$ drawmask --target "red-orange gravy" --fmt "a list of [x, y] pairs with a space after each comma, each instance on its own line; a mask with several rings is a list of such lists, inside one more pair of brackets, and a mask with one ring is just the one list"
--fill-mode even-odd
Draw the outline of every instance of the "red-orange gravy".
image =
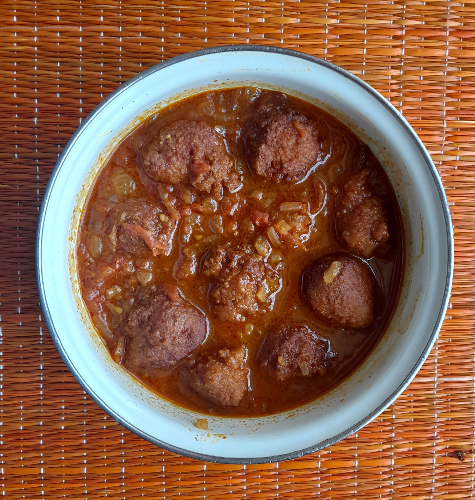
[[[366, 145], [336, 119], [310, 103], [280, 93], [254, 88], [237, 88], [199, 94], [170, 105], [144, 121], [131, 135], [124, 139], [103, 166], [86, 201], [79, 232], [77, 255], [82, 297], [97, 330], [114, 359], [157, 394], [177, 404], [202, 412], [230, 416], [258, 416], [280, 412], [306, 404], [340, 382], [369, 354], [387, 326], [396, 305], [403, 273], [404, 240], [396, 197], [383, 168]], [[135, 370], [128, 348], [147, 355], [147, 338], [137, 348], [131, 335], [147, 325], [129, 327], [131, 315], [146, 290], [171, 290], [174, 295], [206, 317], [206, 334], [197, 347], [165, 368], [147, 365]], [[303, 287], [303, 274], [318, 258], [344, 253], [370, 270], [373, 292], [370, 324], [356, 327], [321, 316], [319, 295], [316, 310]], [[311, 374], [305, 361], [283, 381], [269, 370], [257, 354], [268, 331], [290, 324], [299, 325], [320, 341], [323, 368]], [[183, 370], [193, 369], [194, 361], [214, 356], [220, 369], [219, 350], [245, 347], [245, 358], [238, 368], [246, 372], [246, 388], [238, 403], [232, 398], [223, 404], [187, 385]], [[219, 284], [226, 289], [227, 284], [206, 271], [213, 249], [221, 248], [244, 249], [264, 270], [248, 290], [256, 290], [249, 307], [217, 303], [213, 291]], [[363, 248], [350, 233], [354, 226], [372, 216], [363, 212], [369, 199], [384, 216], [376, 241]], [[163, 227], [159, 235], [141, 225], [142, 211], [131, 223], [128, 209], [118, 210], [130, 198], [159, 207], [150, 219]], [[165, 141], [175, 141], [176, 153], [192, 158], [187, 172], [165, 154], [156, 156]], [[341, 198], [357, 183], [365, 181], [372, 195], [360, 195], [361, 204]], [[330, 283], [338, 274], [340, 261], [335, 257], [336, 264], [325, 275]], [[277, 356], [278, 363], [285, 367], [285, 357]], [[218, 169], [209, 182], [210, 168]], [[203, 145], [192, 145], [203, 136]], [[312, 168], [299, 169], [304, 162]], [[219, 135], [210, 135], [208, 126]], [[275, 143], [284, 138], [285, 146]]]

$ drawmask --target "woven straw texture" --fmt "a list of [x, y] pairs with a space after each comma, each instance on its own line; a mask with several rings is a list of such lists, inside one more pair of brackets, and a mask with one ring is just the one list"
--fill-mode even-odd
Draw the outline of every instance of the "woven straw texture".
[[[462, 499], [474, 495], [475, 419], [474, 337], [475, 215], [475, 0], [447, 1], [330, 0], [326, 1], [159, 0], [44, 1], [0, 1], [0, 287], [0, 489], [7, 499], [158, 498], [320, 498]], [[83, 391], [65, 367], [48, 333], [39, 304], [34, 267], [35, 230], [42, 196], [57, 158], [77, 126], [105, 96], [139, 72], [165, 59], [200, 48], [237, 43], [265, 44], [296, 49], [332, 61], [367, 81], [402, 111], [426, 145], [436, 165], [449, 198], [455, 230], [455, 276], [450, 308], [434, 350], [413, 382], [389, 409], [358, 433], [332, 447], [294, 461], [250, 466], [209, 464], [179, 456], [156, 447], [130, 433], [105, 414]]]

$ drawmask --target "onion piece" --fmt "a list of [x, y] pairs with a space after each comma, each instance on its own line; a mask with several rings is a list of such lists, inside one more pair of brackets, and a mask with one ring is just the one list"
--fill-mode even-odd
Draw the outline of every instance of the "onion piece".
[[158, 183], [157, 184], [157, 191], [159, 195], [161, 200], [167, 209], [171, 218], [174, 220], [179, 220], [180, 218], [180, 214], [173, 204], [169, 197], [169, 193], [167, 192], [162, 184]]
[[112, 339], [113, 338], [113, 334], [110, 330], [107, 325], [102, 319], [99, 315], [93, 315], [91, 319], [93, 323], [96, 328], [104, 337], [108, 339]]
[[216, 111], [216, 109], [214, 101], [214, 97], [212, 95], [208, 96], [206, 101], [201, 104], [201, 110], [203, 114], [210, 117], [215, 115]]
[[302, 203], [298, 202], [285, 202], [280, 204], [279, 209], [284, 212], [299, 211], [303, 210], [304, 207]]
[[[116, 251], [117, 233], [117, 226], [118, 225], [114, 224], [108, 236], [109, 241], [111, 248], [111, 249], [114, 253]], [[123, 215], [124, 217], [125, 213], [125, 211]]]
[[121, 336], [118, 341], [116, 348], [114, 352], [114, 356], [120, 358], [124, 355], [125, 351], [125, 337], [123, 336]]
[[95, 235], [90, 236], [89, 240], [88, 241], [88, 249], [92, 257], [95, 258], [99, 257], [102, 253], [103, 245], [102, 241], [100, 237], [94, 234]]
[[324, 273], [323, 276], [324, 282], [327, 284], [331, 283], [336, 277], [340, 271], [341, 267], [341, 262], [339, 261], [333, 261]]
[[121, 196], [126, 196], [131, 194], [135, 191], [136, 187], [134, 180], [127, 174], [121, 170], [112, 172], [111, 179], [112, 183], [115, 193]]
[[187, 204], [191, 204], [193, 201], [193, 195], [190, 189], [183, 189], [181, 193], [182, 200]]
[[104, 280], [108, 278], [114, 274], [114, 269], [111, 267], [103, 263], [99, 263], [99, 264], [96, 269], [96, 276], [98, 281]]
[[283, 220], [278, 221], [274, 226], [278, 232], [282, 235], [284, 235], [288, 233], [290, 231], [291, 227], [286, 221], [282, 219]]
[[201, 225], [201, 221], [202, 217], [198, 214], [197, 213], [193, 213], [189, 215], [186, 220], [188, 224], [193, 225]]
[[263, 196], [261, 203], [264, 208], [266, 208], [268, 207], [273, 203], [277, 196], [275, 192], [266, 192]]
[[311, 203], [315, 205], [314, 210], [315, 214], [319, 213], [323, 208], [325, 204], [326, 198], [326, 187], [321, 179], [315, 179], [313, 183], [314, 190], [315, 196]]
[[137, 278], [141, 284], [143, 286], [144, 286], [152, 280], [153, 276], [154, 275], [150, 272], [146, 271], [138, 271], [137, 274]]
[[272, 226], [268, 228], [267, 233], [269, 239], [271, 243], [274, 247], [282, 245], [281, 244], [281, 243], [277, 232], [273, 226]]
[[88, 224], [88, 229], [92, 232], [100, 232], [102, 228], [103, 224], [103, 222], [99, 220], [95, 220], [97, 221], [90, 221]]
[[282, 261], [283, 257], [282, 253], [279, 251], [273, 251], [269, 258], [269, 262], [272, 266], [276, 266], [277, 265]]
[[204, 214], [208, 214], [216, 212], [218, 205], [217, 201], [213, 198], [211, 197], [207, 197], [202, 204]]
[[254, 246], [259, 255], [263, 257], [265, 257], [270, 253], [271, 249], [268, 240], [262, 235], [260, 235], [256, 240], [254, 244]]
[[267, 285], [266, 281], [264, 281], [262, 285], [259, 288], [256, 294], [256, 298], [261, 302], [264, 303], [268, 298], [270, 294], [270, 291]]
[[115, 305], [110, 302], [105, 302], [106, 307], [114, 314], [115, 314], [119, 315], [123, 313], [123, 309], [120, 307]]
[[373, 242], [370, 242], [365, 248], [362, 253], [366, 257], [370, 257], [375, 249], [377, 248], [377, 244]]
[[298, 364], [304, 376], [308, 376], [310, 373], [308, 365], [305, 361], [300, 361]]
[[209, 226], [212, 232], [216, 234], [221, 234], [223, 231], [222, 221], [222, 217], [219, 215], [213, 215], [209, 220]]

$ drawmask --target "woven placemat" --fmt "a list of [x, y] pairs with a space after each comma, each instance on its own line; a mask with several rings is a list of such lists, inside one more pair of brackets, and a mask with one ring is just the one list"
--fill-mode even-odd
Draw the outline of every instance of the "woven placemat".
[[[278, 498], [316, 497], [329, 498], [468, 498], [474, 494], [474, 379], [475, 131], [475, 3], [447, 1], [289, 1], [105, 0], [95, 5], [91, 0], [44, 1], [11, 0], [0, 3], [0, 397], [0, 489], [6, 498], [178, 498]], [[366, 80], [400, 109], [425, 143], [439, 171], [450, 202], [455, 230], [455, 279], [450, 308], [437, 343], [415, 380], [390, 408], [361, 431], [330, 448], [297, 460], [275, 464], [246, 466], [211, 464], [185, 458], [155, 447], [124, 429], [95, 405], [69, 373], [54, 346], [43, 319], [35, 281], [34, 256], [35, 231], [40, 203], [51, 171], [64, 145], [82, 120], [111, 91], [137, 73], [165, 59], [199, 48], [238, 43], [276, 45], [300, 50], [332, 61]]]

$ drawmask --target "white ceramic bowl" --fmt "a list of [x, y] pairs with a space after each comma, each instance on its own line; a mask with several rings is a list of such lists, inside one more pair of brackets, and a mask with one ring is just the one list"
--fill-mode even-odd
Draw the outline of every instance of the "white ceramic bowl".
[[[43, 200], [37, 234], [37, 276], [42, 306], [51, 335], [65, 363], [88, 394], [111, 416], [133, 432], [158, 445], [181, 454], [212, 461], [245, 463], [278, 461], [299, 456], [328, 446], [355, 432], [385, 409], [411, 381], [427, 356], [436, 338], [446, 311], [451, 285], [453, 262], [453, 244], [451, 220], [443, 188], [429, 156], [417, 136], [397, 110], [368, 85], [349, 73], [324, 61], [301, 53], [268, 47], [234, 46], [199, 51], [166, 61], [140, 74], [119, 88], [100, 104], [79, 128], [66, 146], [53, 172]], [[366, 142], [381, 161], [395, 189], [402, 210], [406, 243], [405, 275], [402, 292], [393, 320], [378, 345], [351, 376], [323, 397], [298, 409], [268, 417], [243, 419], [208, 417], [209, 431], [197, 430], [195, 423], [202, 415], [176, 406], [155, 396], [114, 363], [94, 331], [79, 294], [76, 267], [75, 247], [81, 210], [94, 177], [110, 151], [137, 124], [139, 119], [184, 96], [211, 89], [244, 85], [282, 90], [315, 103], [336, 116]]]

